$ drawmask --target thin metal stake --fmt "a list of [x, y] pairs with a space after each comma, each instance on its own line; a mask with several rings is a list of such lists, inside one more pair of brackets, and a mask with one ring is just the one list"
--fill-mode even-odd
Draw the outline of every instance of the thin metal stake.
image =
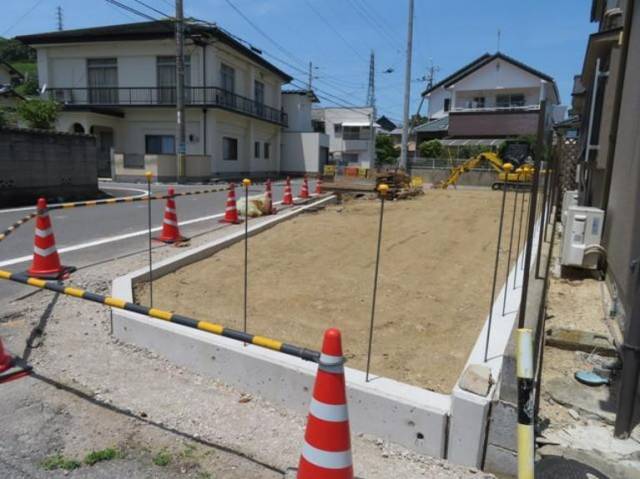
[[[485, 348], [484, 361], [486, 363], [488, 359], [489, 342], [493, 316], [493, 307], [495, 300], [496, 285], [499, 262], [503, 226], [506, 195], [506, 180], [503, 189], [502, 202], [499, 223], [498, 237], [494, 267], [492, 289], [488, 322]], [[508, 163], [503, 166], [505, 173], [505, 179], [508, 180], [508, 176], [512, 168], [512, 164]]]
[[[510, 266], [512, 255], [513, 242], [515, 226], [516, 215], [517, 207], [517, 195], [514, 202], [512, 218], [510, 231], [509, 248], [508, 257], [505, 274], [505, 283], [503, 303], [502, 315], [505, 316], [506, 305], [509, 288], [508, 287], [508, 279], [510, 271]], [[514, 271], [514, 276], [518, 275], [517, 274], [517, 255], [516, 258], [516, 263]], [[508, 180], [505, 184], [505, 191], [508, 184]], [[516, 196], [517, 194], [517, 188], [518, 186], [516, 182]]]
[[375, 267], [371, 314], [369, 334], [369, 338], [367, 356], [366, 375], [365, 382], [369, 382], [369, 377], [371, 357], [373, 336], [373, 331], [375, 315], [375, 311], [377, 291], [380, 254], [382, 234], [384, 207], [385, 197], [389, 188], [387, 184], [381, 184], [378, 186], [381, 202], [379, 224], [378, 236]]
[[247, 333], [247, 315], [248, 293], [248, 226], [249, 216], [248, 218], [249, 188], [252, 181], [248, 179], [244, 179], [243, 184], [245, 188], [245, 217], [244, 260], [244, 302], [243, 325], [243, 332]]
[[153, 289], [152, 266], [152, 246], [151, 217], [151, 185], [152, 173], [149, 171], [145, 171], [145, 176], [147, 180], [148, 192], [148, 196], [147, 200], [148, 204], [148, 249], [149, 271], [149, 281], [150, 303], [150, 307], [153, 307]]
[[[522, 192], [521, 205], [519, 219], [518, 237], [517, 241], [516, 262], [516, 269], [518, 265], [518, 260], [520, 256], [520, 248], [522, 236], [522, 228], [524, 216], [524, 207], [526, 195], [525, 192]], [[514, 276], [513, 285], [513, 289], [516, 290], [517, 276], [517, 272]], [[518, 191], [516, 191], [516, 203], [517, 201], [517, 197]]]

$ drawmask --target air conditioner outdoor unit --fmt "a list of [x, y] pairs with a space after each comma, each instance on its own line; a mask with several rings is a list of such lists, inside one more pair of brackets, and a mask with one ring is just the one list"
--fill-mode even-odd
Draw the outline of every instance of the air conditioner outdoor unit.
[[570, 266], [591, 269], [596, 269], [598, 264], [598, 259], [602, 250], [601, 246], [602, 228], [604, 216], [604, 211], [598, 208], [579, 206], [572, 206], [568, 208], [566, 222], [564, 231], [560, 262], [562, 266]]
[[568, 190], [563, 194], [561, 217], [561, 223], [564, 227], [566, 225], [567, 213], [569, 208], [573, 206], [578, 206], [578, 201], [579, 195], [577, 190]]

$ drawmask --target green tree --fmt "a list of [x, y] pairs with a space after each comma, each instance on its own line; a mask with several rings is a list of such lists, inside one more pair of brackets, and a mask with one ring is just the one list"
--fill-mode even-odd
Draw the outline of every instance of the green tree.
[[16, 62], [34, 62], [36, 59], [36, 53], [34, 49], [14, 39], [0, 38], [0, 59], [1, 59], [9, 63]]
[[58, 117], [60, 106], [57, 102], [50, 100], [30, 99], [18, 103], [16, 110], [18, 117], [26, 123], [29, 128], [42, 129], [48, 130], [53, 128]]
[[396, 162], [398, 157], [400, 153], [393, 143], [392, 138], [388, 135], [376, 135], [376, 153], [377, 161], [381, 164], [392, 164]]
[[441, 142], [436, 139], [420, 142], [419, 150], [421, 157], [428, 158], [438, 158], [442, 155], [443, 151], [443, 146]]

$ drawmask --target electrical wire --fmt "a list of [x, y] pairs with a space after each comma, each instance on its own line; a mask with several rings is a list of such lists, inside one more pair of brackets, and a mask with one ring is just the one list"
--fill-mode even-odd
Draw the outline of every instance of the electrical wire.
[[265, 32], [246, 15], [233, 3], [229, 0], [224, 1], [253, 28], [271, 43], [279, 50], [292, 60], [298, 63], [302, 64], [306, 63], [299, 59], [269, 35]]
[[132, 0], [135, 2], [158, 14], [163, 16], [167, 18], [174, 18], [170, 16], [150, 5], [140, 0]]
[[[384, 35], [389, 42], [392, 49], [398, 53], [402, 53], [404, 47], [396, 45], [396, 40], [390, 36], [383, 26], [367, 8], [366, 4], [357, 3], [356, 0], [349, 0], [349, 3], [355, 12], [364, 19], [367, 24], [372, 28], [375, 33]], [[402, 46], [402, 43], [398, 44]]]
[[305, 0], [306, 3], [313, 12], [345, 43], [358, 58], [368, 63], [368, 59], [361, 54], [342, 34], [342, 33], [329, 22], [313, 5], [309, 0]]
[[117, 0], [105, 0], [106, 2], [118, 7], [129, 12], [146, 19], [152, 21], [156, 21], [159, 20], [138, 10], [128, 5], [122, 3]]
[[1, 33], [1, 36], [4, 36], [15, 27], [39, 6], [45, 0], [36, 0], [34, 4], [22, 15], [12, 24]]

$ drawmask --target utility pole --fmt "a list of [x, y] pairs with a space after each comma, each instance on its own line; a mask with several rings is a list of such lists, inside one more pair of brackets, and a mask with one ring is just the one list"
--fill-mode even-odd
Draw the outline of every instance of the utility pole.
[[372, 50], [370, 58], [369, 80], [367, 98], [367, 104], [371, 109], [369, 121], [370, 134], [369, 151], [370, 166], [377, 167], [377, 162], [375, 156], [375, 151], [376, 133], [374, 125], [376, 115], [375, 96], [375, 52]]
[[58, 6], [56, 10], [57, 27], [58, 31], [62, 31], [63, 29], [63, 11], [61, 6]]
[[176, 30], [175, 34], [176, 40], [176, 96], [177, 140], [177, 180], [180, 181], [184, 175], [186, 151], [186, 126], [184, 94], [185, 90], [184, 43], [184, 17], [183, 0], [176, 0]]
[[412, 45], [413, 37], [414, 0], [409, 0], [408, 28], [407, 33], [407, 47], [405, 73], [403, 121], [402, 141], [401, 148], [401, 154], [399, 162], [399, 168], [406, 170], [408, 165], [407, 158], [408, 145], [409, 127], [410, 90], [411, 80]]

